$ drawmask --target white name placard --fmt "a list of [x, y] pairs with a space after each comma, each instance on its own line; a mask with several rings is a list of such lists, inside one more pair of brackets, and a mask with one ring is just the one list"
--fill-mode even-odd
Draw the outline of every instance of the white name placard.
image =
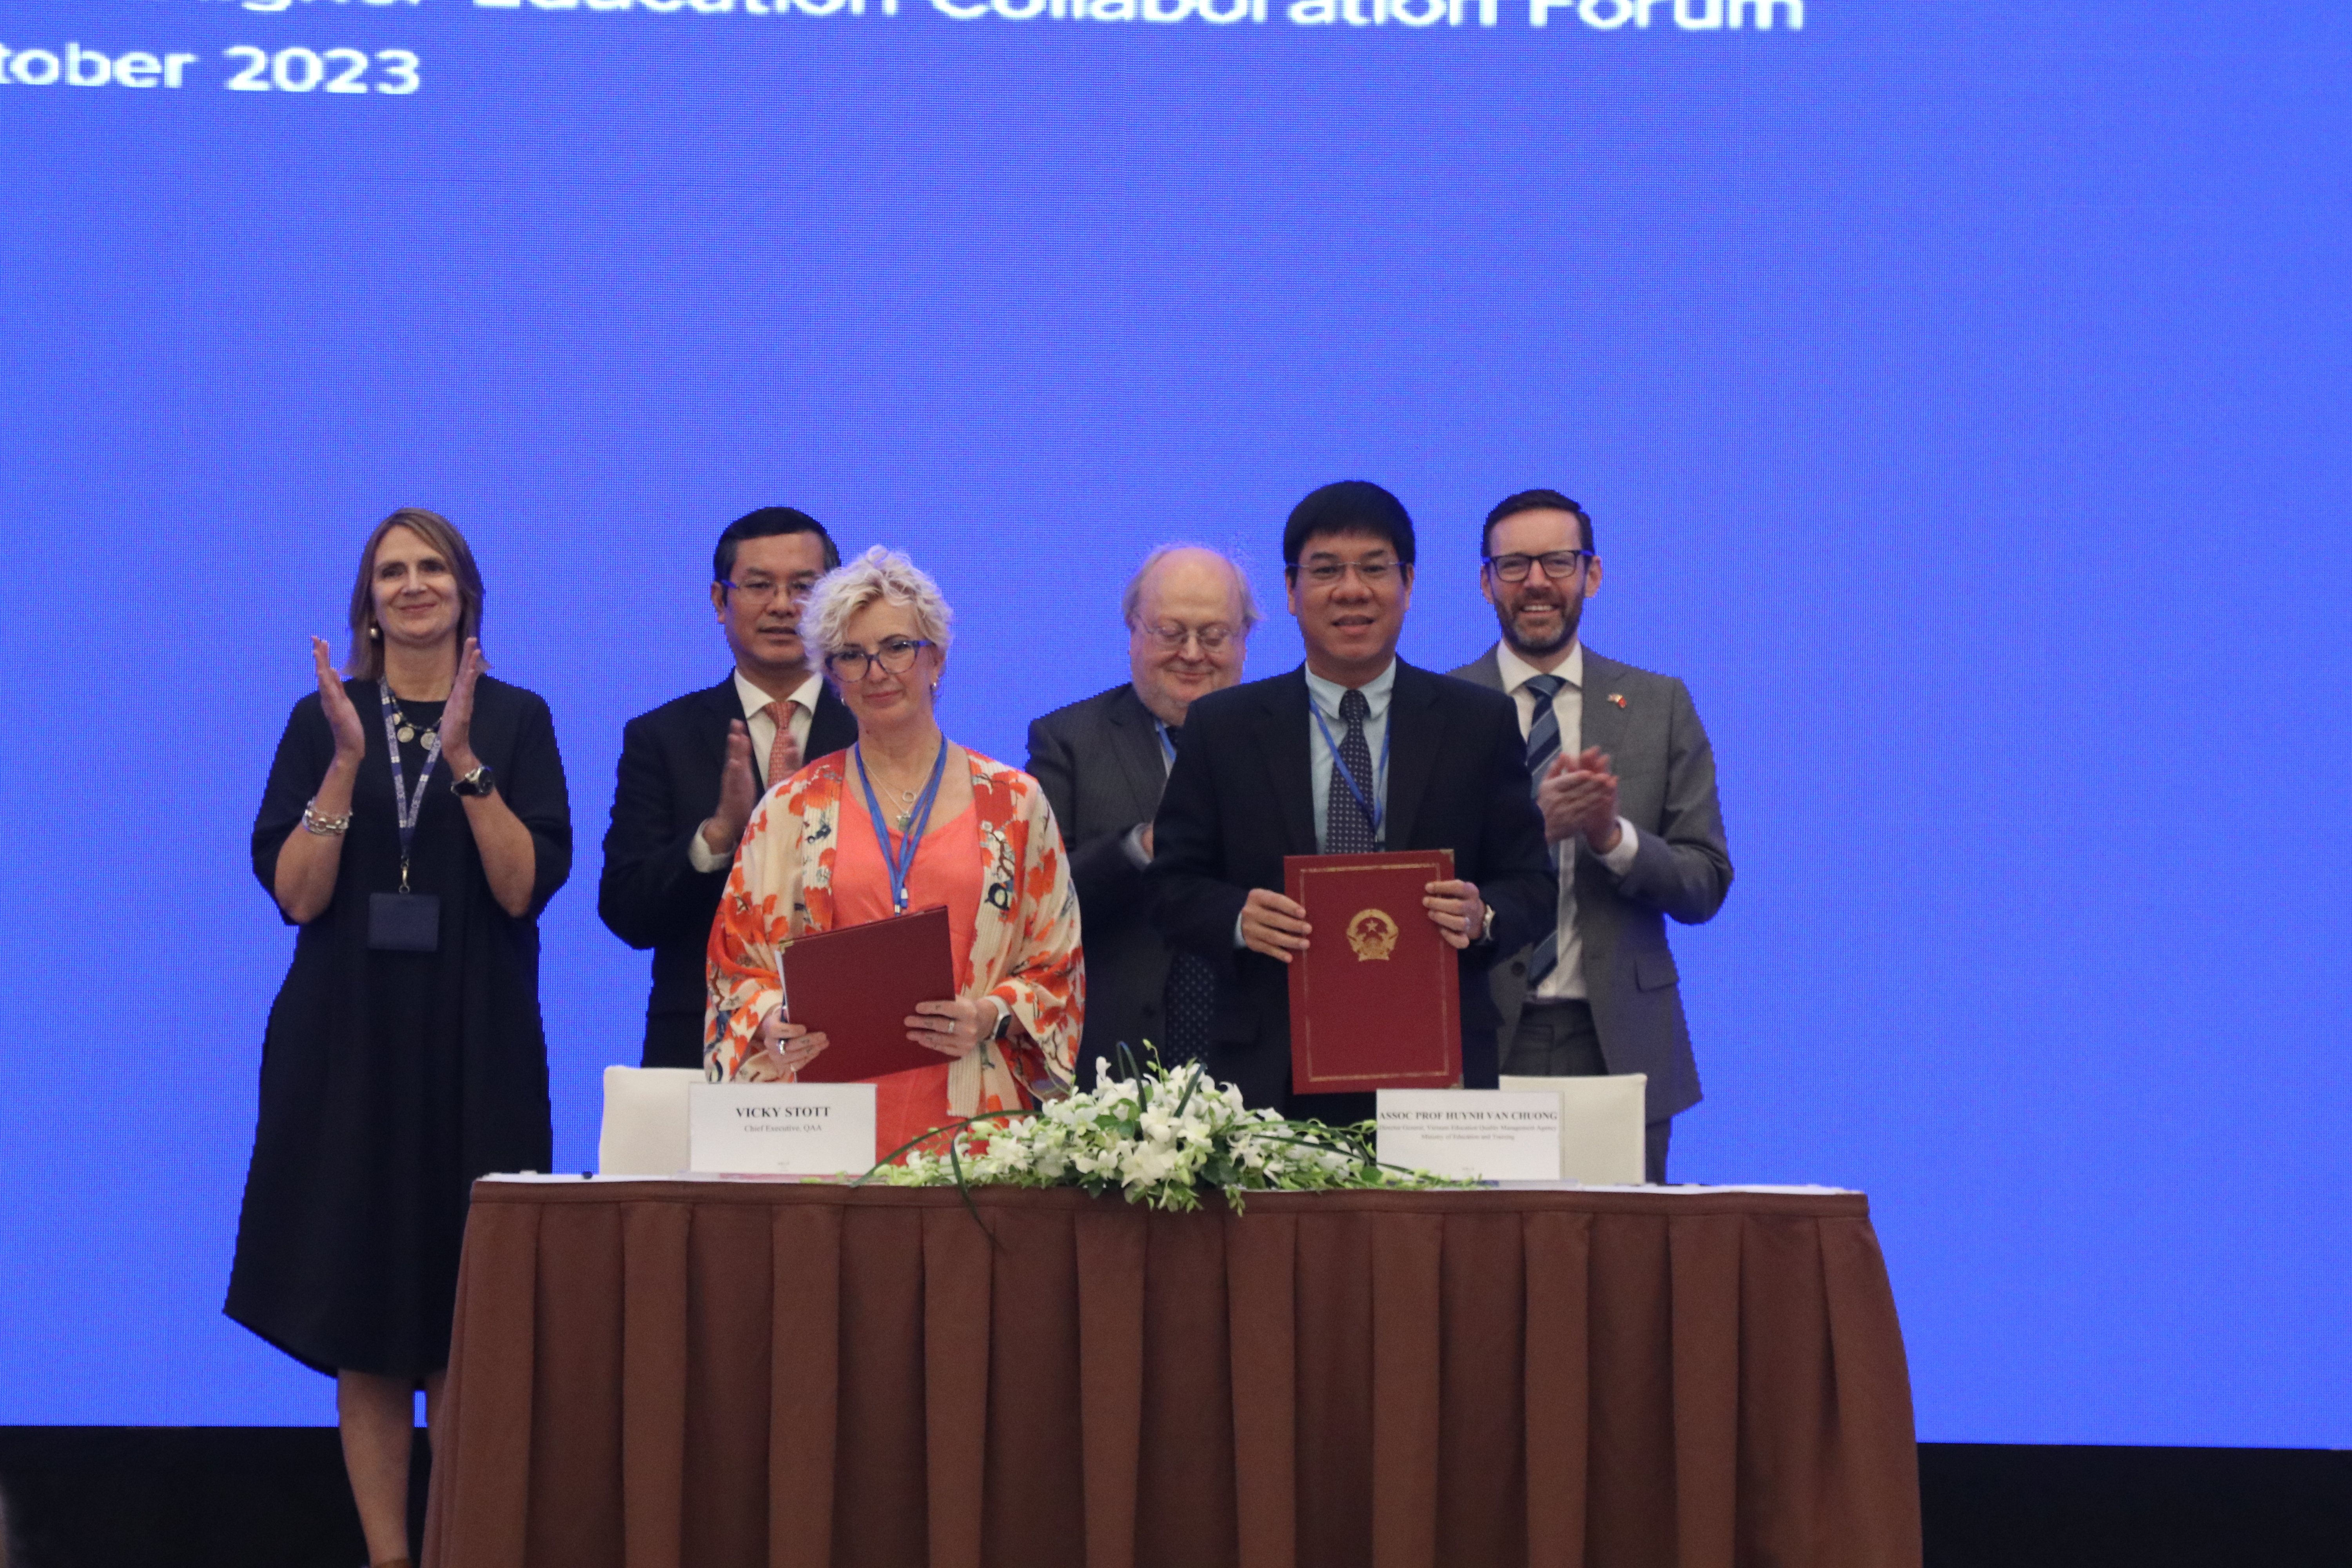
[[1381, 1162], [1421, 1170], [1435, 1174], [1487, 1181], [1556, 1181], [1559, 1178], [1561, 1108], [1557, 1095], [1491, 1090], [1398, 1089], [1377, 1092], [1377, 1153]]
[[876, 1088], [871, 1084], [714, 1083], [689, 1088], [691, 1171], [714, 1173], [803, 1175], [862, 1174], [874, 1165], [876, 1150]]

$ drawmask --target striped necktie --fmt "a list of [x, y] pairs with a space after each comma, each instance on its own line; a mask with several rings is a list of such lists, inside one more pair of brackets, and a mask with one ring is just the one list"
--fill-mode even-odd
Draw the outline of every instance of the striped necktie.
[[[1527, 741], [1527, 752], [1532, 795], [1561, 751], [1561, 735], [1553, 700], [1568, 683], [1562, 677], [1549, 674], [1533, 676], [1524, 685], [1537, 700]], [[1556, 929], [1538, 941], [1529, 957], [1528, 987], [1531, 994], [1558, 964], [1558, 934]], [[1560, 845], [1548, 844], [1548, 852], [1557, 871], [1560, 862]]]
[[801, 764], [800, 750], [792, 734], [792, 720], [795, 705], [788, 700], [779, 700], [769, 702], [761, 711], [775, 723], [775, 735], [767, 758], [765, 783], [772, 790], [798, 770]]
[[1531, 795], [1560, 752], [1561, 739], [1554, 700], [1568, 682], [1557, 675], [1537, 675], [1525, 681], [1525, 688], [1535, 696], [1535, 710], [1527, 738], [1527, 758], [1530, 777]]

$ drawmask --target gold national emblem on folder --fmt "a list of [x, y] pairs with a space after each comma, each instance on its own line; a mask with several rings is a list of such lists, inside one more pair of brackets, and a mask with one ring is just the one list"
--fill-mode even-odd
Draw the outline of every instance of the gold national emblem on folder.
[[1289, 968], [1292, 1092], [1305, 1094], [1450, 1087], [1460, 1083], [1459, 957], [1423, 910], [1428, 884], [1455, 877], [1451, 852], [1437, 849], [1285, 858], [1285, 889], [1305, 910], [1315, 940]]
[[1348, 938], [1358, 959], [1362, 962], [1384, 962], [1390, 959], [1398, 940], [1400, 929], [1394, 920], [1383, 910], [1375, 908], [1362, 910], [1351, 918], [1347, 928]]

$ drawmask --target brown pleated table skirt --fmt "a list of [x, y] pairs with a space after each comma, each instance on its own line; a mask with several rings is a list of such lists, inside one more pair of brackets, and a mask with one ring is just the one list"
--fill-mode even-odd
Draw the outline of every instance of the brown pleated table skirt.
[[724, 1181], [539, 1180], [487, 1180], [475, 1188], [427, 1534], [426, 1568], [1916, 1568], [1920, 1556], [1916, 1457], [1905, 1352], [1882, 1255], [1859, 1194], [1567, 1190], [1268, 1195], [1171, 1216], [1071, 1192], [979, 1191], [977, 1221], [957, 1193]]

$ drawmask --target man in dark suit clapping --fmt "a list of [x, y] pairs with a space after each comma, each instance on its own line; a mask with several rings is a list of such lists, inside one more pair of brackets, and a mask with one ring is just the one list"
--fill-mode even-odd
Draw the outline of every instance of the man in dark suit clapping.
[[1039, 718], [1030, 725], [1028, 771], [1044, 787], [1064, 837], [1078, 897], [1087, 963], [1087, 1005], [1080, 1062], [1083, 1079], [1095, 1058], [1111, 1058], [1121, 1042], [1140, 1053], [1148, 1040], [1168, 1062], [1198, 1058], [1206, 1047], [1215, 978], [1210, 963], [1195, 955], [1174, 955], [1150, 921], [1150, 896], [1143, 877], [1154, 847], [1152, 821], [1193, 700], [1240, 680], [1248, 635], [1261, 618], [1245, 576], [1233, 560], [1203, 547], [1167, 546], [1152, 552], [1129, 582], [1121, 605], [1129, 633], [1130, 681]]
[[727, 527], [716, 548], [710, 601], [734, 658], [733, 672], [715, 687], [688, 694], [627, 722], [599, 889], [599, 915], [632, 948], [654, 952], [641, 1065], [699, 1068], [703, 1063], [706, 946], [739, 839], [761, 794], [811, 759], [848, 747], [856, 739], [856, 721], [812, 666], [798, 620], [810, 586], [840, 562], [836, 545], [815, 520], [794, 509], [772, 506], [751, 512]]
[[1155, 826], [1155, 921], [1174, 946], [1211, 961], [1220, 976], [1207, 1061], [1213, 1076], [1240, 1084], [1248, 1103], [1340, 1121], [1370, 1116], [1370, 1095], [1291, 1096], [1287, 963], [1315, 938], [1300, 907], [1282, 893], [1284, 856], [1371, 850], [1450, 848], [1457, 879], [1427, 885], [1424, 912], [1460, 955], [1465, 1084], [1491, 1089], [1496, 1080], [1496, 1015], [1483, 980], [1494, 955], [1523, 948], [1550, 926], [1555, 888], [1525, 769], [1525, 748], [1509, 699], [1403, 663], [1395, 652], [1412, 595], [1415, 547], [1412, 521], [1397, 499], [1376, 485], [1350, 480], [1316, 489], [1293, 510], [1283, 537], [1289, 604], [1307, 650], [1304, 668], [1204, 697], [1194, 702]]

